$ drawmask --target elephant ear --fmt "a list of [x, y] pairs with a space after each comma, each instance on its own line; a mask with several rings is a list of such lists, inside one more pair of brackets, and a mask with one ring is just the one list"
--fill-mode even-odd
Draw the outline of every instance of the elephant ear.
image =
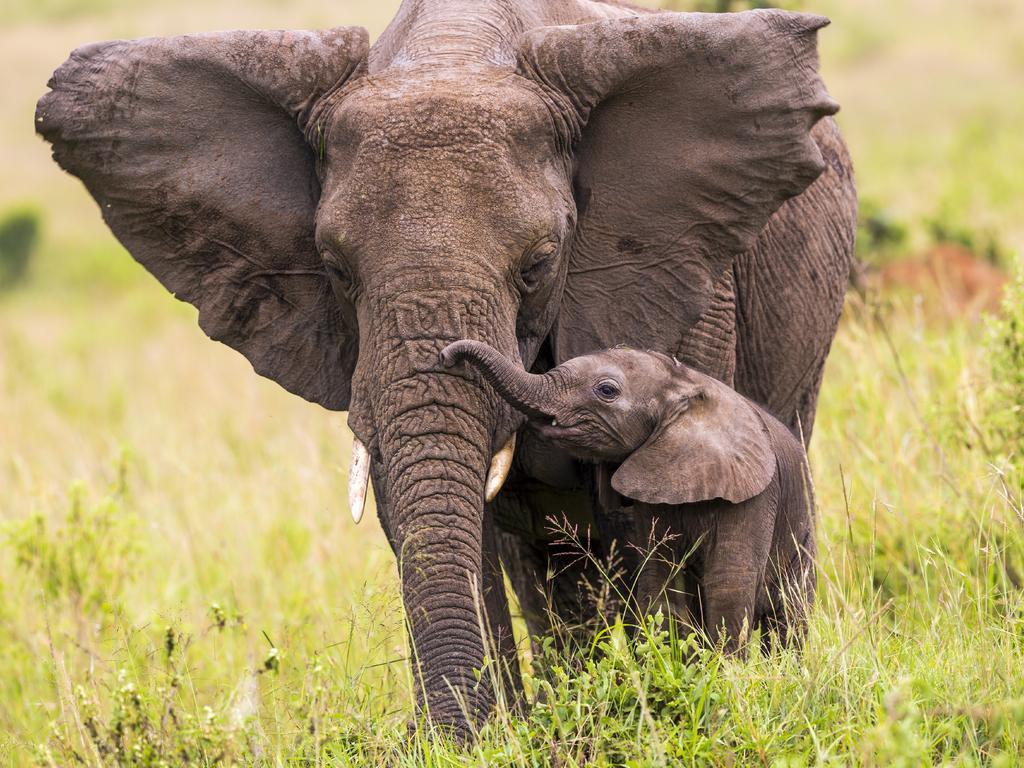
[[612, 487], [622, 495], [642, 502], [656, 504], [681, 504], [718, 499], [740, 503], [760, 494], [774, 478], [777, 463], [771, 439], [761, 416], [747, 400], [725, 385], [704, 376], [701, 390], [680, 404], [681, 411], [668, 424], [660, 425], [649, 440], [629, 456], [612, 476]]
[[323, 31], [242, 31], [97, 43], [77, 49], [53, 76], [36, 109], [37, 130], [52, 144], [55, 161], [84, 182], [116, 237], [169, 291], [199, 308], [199, 324], [208, 335], [244, 353], [256, 371], [298, 395], [332, 409], [346, 409], [357, 344], [355, 330], [345, 324], [346, 309], [335, 300], [314, 241], [314, 219], [319, 197], [315, 153], [304, 137], [305, 124], [318, 99], [340, 87], [365, 60], [368, 46], [365, 29], [345, 27]]
[[756, 11], [732, 14], [661, 13], [574, 26], [538, 28], [527, 34], [521, 49], [520, 70], [542, 84], [575, 120], [577, 226], [563, 301], [554, 336], [556, 362], [620, 343], [670, 352], [683, 352], [687, 334], [711, 305], [715, 285], [735, 255], [751, 247], [769, 218], [785, 200], [802, 192], [824, 170], [823, 158], [809, 132], [820, 118], [838, 111], [817, 73], [816, 30], [828, 23], [825, 18], [779, 11]]

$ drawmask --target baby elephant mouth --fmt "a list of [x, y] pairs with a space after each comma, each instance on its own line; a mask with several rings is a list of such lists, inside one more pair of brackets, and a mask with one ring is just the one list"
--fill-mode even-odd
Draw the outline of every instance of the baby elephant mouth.
[[545, 414], [539, 417], [530, 418], [530, 423], [542, 434], [547, 437], [563, 437], [572, 434], [575, 429], [579, 427], [580, 419], [565, 415], [560, 416], [553, 414]]
[[617, 455], [612, 456], [601, 440], [596, 436], [593, 428], [586, 419], [574, 416], [530, 421], [530, 426], [546, 441], [556, 445], [578, 460], [589, 462], [599, 462], [622, 458]]
[[566, 428], [559, 425], [556, 419], [544, 420], [531, 419], [529, 423], [532, 428], [544, 438], [549, 440], [556, 441], [564, 439]]

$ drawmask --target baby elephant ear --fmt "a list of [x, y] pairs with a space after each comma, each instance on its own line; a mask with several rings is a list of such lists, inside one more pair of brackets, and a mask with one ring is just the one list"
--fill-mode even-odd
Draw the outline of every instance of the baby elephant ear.
[[350, 373], [356, 357], [356, 337], [333, 294], [314, 241], [315, 218], [320, 192], [314, 147], [307, 143], [304, 130], [316, 137], [316, 127], [306, 125], [318, 101], [340, 87], [366, 61], [367, 35], [362, 28], [346, 27], [322, 31], [240, 31], [96, 43], [77, 49], [53, 76], [37, 107], [36, 128], [52, 146], [57, 163], [82, 180], [100, 207], [103, 218], [125, 248], [171, 292], [199, 308], [199, 324], [208, 335], [244, 353], [257, 372], [272, 379], [290, 391], [332, 409], [344, 409], [348, 402]]
[[612, 486], [622, 495], [645, 503], [664, 504], [681, 504], [717, 499], [740, 503], [761, 493], [775, 476], [776, 461], [770, 437], [762, 418], [748, 401], [725, 385], [709, 378], [702, 397], [692, 398], [687, 409], [656, 431], [648, 441], [628, 457], [612, 477]]

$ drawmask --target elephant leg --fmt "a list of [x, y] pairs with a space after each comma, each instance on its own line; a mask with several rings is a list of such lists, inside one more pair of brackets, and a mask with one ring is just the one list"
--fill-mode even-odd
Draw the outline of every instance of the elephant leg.
[[639, 547], [636, 522], [631, 512], [621, 508], [607, 509], [599, 506], [594, 513], [597, 534], [596, 551], [608, 580], [608, 597], [603, 606], [605, 621], [613, 621], [617, 614], [635, 613], [637, 608], [637, 581], [643, 559]]
[[596, 606], [594, 583], [600, 580], [598, 568], [585, 566], [578, 550], [569, 551], [564, 547], [508, 531], [498, 531], [498, 547], [530, 636], [535, 675], [544, 673], [537, 665], [541, 662], [543, 638], [553, 638], [556, 649], [563, 650], [582, 643], [596, 624], [599, 613]]
[[771, 218], [752, 249], [736, 257], [733, 267], [736, 298], [736, 389], [767, 408], [796, 434], [809, 443], [825, 360], [837, 328], [852, 265], [857, 211], [857, 202], [849, 155], [833, 120], [825, 118], [812, 131], [826, 161], [826, 170], [804, 193], [786, 202]]
[[520, 612], [526, 625], [531, 641], [536, 637], [544, 634], [550, 629], [546, 613], [543, 588], [544, 584], [545, 563], [542, 551], [527, 537], [516, 532], [504, 531], [499, 529], [496, 533], [497, 545], [502, 563], [518, 602]]
[[526, 624], [528, 634], [535, 653], [538, 649], [535, 639], [550, 633], [550, 624], [545, 596], [545, 579], [547, 564], [544, 550], [537, 541], [537, 535], [533, 528], [534, 513], [531, 506], [529, 489], [521, 487], [514, 472], [502, 491], [491, 504], [492, 517], [496, 520], [493, 531], [494, 544], [505, 573], [516, 596], [520, 612]]
[[711, 642], [723, 642], [725, 653], [735, 653], [743, 648], [761, 617], [756, 610], [763, 600], [767, 566], [772, 547], [778, 496], [778, 484], [773, 482], [764, 492], [742, 503], [715, 502], [712, 513], [714, 521], [710, 535], [705, 545], [700, 590], [704, 626]]
[[708, 574], [702, 590], [704, 620], [709, 639], [715, 643], [722, 643], [725, 653], [735, 653], [744, 647], [754, 627], [755, 621], [754, 607], [757, 593], [761, 585], [761, 573], [731, 568], [718, 570]]
[[668, 598], [670, 588], [678, 569], [674, 565], [670, 530], [647, 505], [634, 503], [618, 494], [611, 486], [612, 467], [603, 464], [598, 466], [594, 477], [598, 501], [594, 511], [595, 528], [599, 537], [599, 549], [610, 583], [610, 596], [605, 615], [606, 620], [613, 621], [616, 614], [621, 614], [637, 626], [644, 625], [647, 616], [661, 608], [667, 615], [671, 610]]
[[661, 611], [664, 616], [675, 616], [675, 608], [672, 601], [671, 593], [678, 567], [665, 553], [656, 551], [646, 556], [636, 575], [633, 588], [633, 602], [636, 608], [638, 621], [643, 621], [649, 616]]
[[679, 579], [681, 566], [677, 561], [671, 528], [644, 504], [634, 504], [621, 511], [629, 520], [623, 543], [623, 557], [626, 582], [625, 588], [630, 608], [638, 624], [644, 624], [647, 616], [652, 615], [661, 610], [664, 615], [671, 616], [675, 613], [672, 594]]
[[523, 700], [523, 689], [519, 663], [518, 650], [514, 636], [511, 615], [501, 565], [498, 538], [499, 534], [495, 527], [492, 515], [485, 515], [483, 536], [483, 598], [482, 602], [486, 623], [488, 649], [499, 669], [498, 679], [508, 706], [516, 706]]
[[[591, 508], [590, 495], [578, 491], [554, 487], [531, 480], [511, 479], [493, 503], [500, 525], [497, 538], [502, 563], [518, 599], [531, 639], [552, 635], [560, 648], [580, 638], [583, 627], [595, 627], [601, 616], [605, 616], [610, 602], [607, 579], [602, 576], [601, 555], [596, 535], [589, 523], [575, 522], [586, 518]], [[540, 650], [535, 641], [534, 652]]]
[[550, 607], [549, 618], [557, 645], [561, 648], [584, 648], [613, 612], [611, 590], [606, 571], [601, 565], [599, 553], [584, 548], [582, 552], [578, 543], [551, 542], [546, 544], [547, 572], [546, 598]]
[[783, 648], [800, 648], [806, 632], [807, 622], [806, 604], [801, 596], [799, 603], [790, 602], [790, 597], [784, 594], [784, 590], [771, 590], [771, 604], [755, 609], [761, 617], [759, 624], [761, 631], [760, 639], [762, 651], [765, 655], [770, 654], [776, 645]]
[[702, 603], [702, 597], [700, 591], [700, 581], [691, 569], [684, 568], [677, 581], [678, 586], [670, 591], [669, 598], [672, 614], [678, 623], [688, 631], [697, 631], [703, 626]]
[[686, 560], [694, 554], [686, 544], [693, 536], [686, 526], [681, 527], [647, 505], [636, 503], [613, 510], [601, 510], [595, 515], [606, 541], [615, 540], [613, 580], [617, 609], [624, 612], [637, 627], [642, 626], [648, 617], [660, 611], [691, 630], [700, 626], [697, 581]]
[[760, 599], [763, 603], [756, 609], [762, 617], [762, 647], [765, 652], [770, 652], [773, 641], [784, 647], [800, 647], [806, 632], [809, 612], [813, 603], [816, 584], [814, 529], [809, 529], [800, 543], [790, 547], [790, 539], [783, 540], [786, 557], [773, 558], [787, 563], [779, 572], [767, 574], [767, 585]]

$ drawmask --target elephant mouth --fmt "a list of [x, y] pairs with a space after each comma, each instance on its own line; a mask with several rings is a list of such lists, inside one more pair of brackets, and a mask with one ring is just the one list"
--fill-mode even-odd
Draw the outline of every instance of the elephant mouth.
[[549, 414], [545, 414], [538, 418], [531, 418], [530, 423], [537, 431], [545, 437], [553, 439], [563, 437], [571, 433], [576, 424], [569, 424], [564, 421], [560, 421], [554, 416]]
[[624, 457], [623, 452], [618, 449], [615, 437], [609, 434], [608, 427], [586, 412], [564, 413], [559, 417], [552, 416], [541, 420], [530, 420], [529, 425], [544, 441], [557, 446], [579, 461], [595, 463], [614, 461], [621, 461]]
[[585, 420], [577, 416], [566, 414], [559, 415], [551, 413], [538, 418], [530, 418], [529, 425], [546, 440], [568, 446], [577, 446], [582, 449], [586, 447], [584, 443], [585, 431]]
[[515, 404], [516, 409], [526, 416], [529, 423], [538, 429], [561, 429], [567, 426], [564, 416], [561, 419], [555, 409], [551, 409], [536, 405], [526, 406], [522, 404]]

